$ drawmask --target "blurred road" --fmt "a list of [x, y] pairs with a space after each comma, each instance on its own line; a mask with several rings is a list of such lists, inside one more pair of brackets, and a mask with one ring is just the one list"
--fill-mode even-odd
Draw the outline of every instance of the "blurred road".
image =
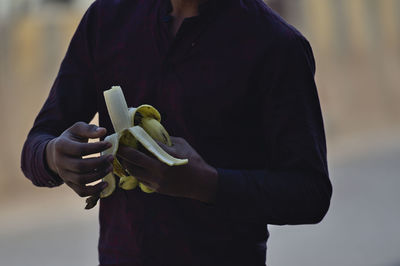
[[[42, 194], [53, 201], [45, 201], [46, 197], [40, 197], [30, 201], [26, 196], [24, 200], [14, 199], [18, 202], [10, 202], [10, 209], [1, 205], [0, 234], [0, 265], [9, 266], [66, 266], [77, 265], [75, 266], [97, 265], [97, 243], [99, 226], [97, 220], [98, 208], [87, 211], [83, 210], [85, 205], [84, 200], [74, 195], [72, 191], [68, 191], [68, 188], [58, 188], [50, 190], [43, 189]], [[56, 194], [60, 194], [61, 198], [57, 198]]]
[[[372, 148], [354, 156], [338, 157], [330, 162], [331, 176], [334, 187], [334, 195], [329, 213], [321, 224], [301, 226], [270, 226], [271, 236], [268, 247], [268, 266], [338, 266], [400, 266], [400, 210], [399, 206], [400, 200], [400, 144], [396, 143]], [[56, 202], [25, 202], [15, 203], [12, 208], [2, 211], [0, 222], [0, 264], [10, 266], [31, 265], [29, 266], [97, 265], [97, 253], [96, 249], [98, 233], [97, 210], [87, 211], [82, 210], [84, 204], [81, 199], [75, 199], [70, 192], [65, 192], [65, 197]]]

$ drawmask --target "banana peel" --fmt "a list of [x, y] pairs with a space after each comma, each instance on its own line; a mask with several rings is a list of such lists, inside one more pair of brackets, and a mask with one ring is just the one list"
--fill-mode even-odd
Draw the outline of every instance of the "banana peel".
[[116, 180], [115, 176], [119, 176], [119, 187], [125, 190], [130, 190], [139, 186], [142, 191], [148, 193], [155, 192], [151, 188], [140, 182], [133, 176], [128, 173], [123, 167], [116, 157], [120, 143], [121, 144], [137, 149], [142, 148], [162, 162], [170, 166], [184, 165], [188, 163], [188, 159], [179, 159], [170, 155], [159, 146], [156, 141], [172, 146], [169, 134], [161, 124], [161, 116], [157, 109], [147, 103], [136, 108], [128, 108], [121, 87], [117, 86], [113, 86], [110, 90], [104, 91], [105, 100], [111, 121], [113, 125], [115, 133], [106, 137], [105, 140], [111, 143], [112, 147], [102, 152], [102, 155], [114, 154], [113, 171], [107, 174], [102, 180], [109, 185], [98, 195], [92, 196], [87, 199], [85, 209], [90, 209], [95, 206], [99, 198], [104, 198], [110, 196], [116, 188]]

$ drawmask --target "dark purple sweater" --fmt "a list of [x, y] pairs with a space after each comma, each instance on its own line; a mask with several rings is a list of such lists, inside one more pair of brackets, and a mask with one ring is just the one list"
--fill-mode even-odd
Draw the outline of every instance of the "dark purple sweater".
[[171, 135], [185, 138], [209, 164], [218, 169], [219, 177], [216, 204], [208, 205], [194, 200], [144, 193], [139, 189], [125, 191], [118, 188], [110, 197], [100, 200], [100, 219], [99, 260], [101, 265], [175, 265], [265, 265], [266, 243], [268, 236], [267, 224], [303, 224], [320, 222], [328, 210], [332, 190], [328, 175], [324, 129], [317, 92], [314, 80], [315, 64], [311, 48], [304, 37], [269, 8], [260, 0], [210, 0], [200, 8], [200, 15], [186, 19], [174, 39], [169, 33], [171, 3], [167, 0], [96, 0], [85, 14], [73, 38], [50, 93], [29, 134], [22, 153], [22, 170], [34, 185], [52, 187], [63, 184], [61, 179], [49, 171], [43, 159], [47, 142], [78, 121], [89, 122], [98, 111], [101, 125], [111, 134], [113, 130], [104, 102], [103, 91], [114, 85], [121, 85], [129, 105], [133, 107], [146, 103], [154, 106], [161, 112], [163, 124]]

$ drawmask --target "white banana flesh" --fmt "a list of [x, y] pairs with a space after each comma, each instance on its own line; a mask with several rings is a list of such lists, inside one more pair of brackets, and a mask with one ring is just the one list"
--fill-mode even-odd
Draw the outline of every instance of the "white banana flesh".
[[128, 107], [126, 102], [121, 88], [114, 85], [110, 90], [104, 91], [104, 96], [108, 112], [115, 131], [117, 134], [128, 128], [131, 127], [129, 112]]
[[[105, 140], [111, 142], [112, 147], [102, 152], [102, 155], [110, 154], [114, 155], [113, 167], [113, 171], [104, 177], [103, 181], [108, 183], [108, 186], [100, 193], [100, 197], [103, 198], [110, 196], [114, 191], [116, 187], [115, 175], [119, 176], [120, 180], [119, 185], [122, 189], [129, 190], [136, 188], [138, 184], [142, 191], [148, 193], [155, 191], [141, 183], [134, 177], [130, 175], [121, 165], [116, 156], [120, 143], [133, 148], [138, 149], [140, 145], [162, 162], [170, 166], [184, 165], [188, 163], [188, 159], [179, 159], [170, 155], [161, 148], [155, 140], [159, 141], [169, 146], [172, 146], [169, 134], [161, 124], [161, 116], [157, 110], [150, 105], [145, 104], [135, 108], [128, 108], [122, 90], [119, 86], [115, 86], [104, 92], [105, 100], [112, 124], [116, 133], [106, 137]], [[98, 197], [92, 197], [87, 200], [88, 205], [85, 208], [92, 208], [96, 204]]]

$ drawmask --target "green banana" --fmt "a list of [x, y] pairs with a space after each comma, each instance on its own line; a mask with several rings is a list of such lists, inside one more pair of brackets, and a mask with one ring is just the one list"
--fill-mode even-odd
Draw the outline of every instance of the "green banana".
[[113, 168], [113, 172], [108, 174], [102, 179], [109, 184], [98, 196], [92, 196], [86, 200], [87, 204], [86, 209], [93, 208], [96, 204], [98, 199], [110, 196], [114, 191], [116, 187], [115, 175], [120, 176], [119, 186], [125, 190], [131, 190], [139, 186], [143, 192], [150, 193], [155, 191], [140, 182], [126, 171], [115, 156], [118, 150], [119, 143], [136, 149], [142, 148], [153, 155], [162, 162], [170, 166], [187, 164], [189, 160], [175, 158], [167, 153], [157, 144], [156, 140], [172, 147], [172, 145], [169, 134], [161, 124], [161, 115], [153, 106], [145, 104], [135, 108], [128, 108], [122, 90], [119, 86], [115, 86], [104, 92], [105, 101], [115, 132], [104, 139], [112, 143], [112, 147], [102, 152], [102, 155], [110, 154], [114, 155]]

